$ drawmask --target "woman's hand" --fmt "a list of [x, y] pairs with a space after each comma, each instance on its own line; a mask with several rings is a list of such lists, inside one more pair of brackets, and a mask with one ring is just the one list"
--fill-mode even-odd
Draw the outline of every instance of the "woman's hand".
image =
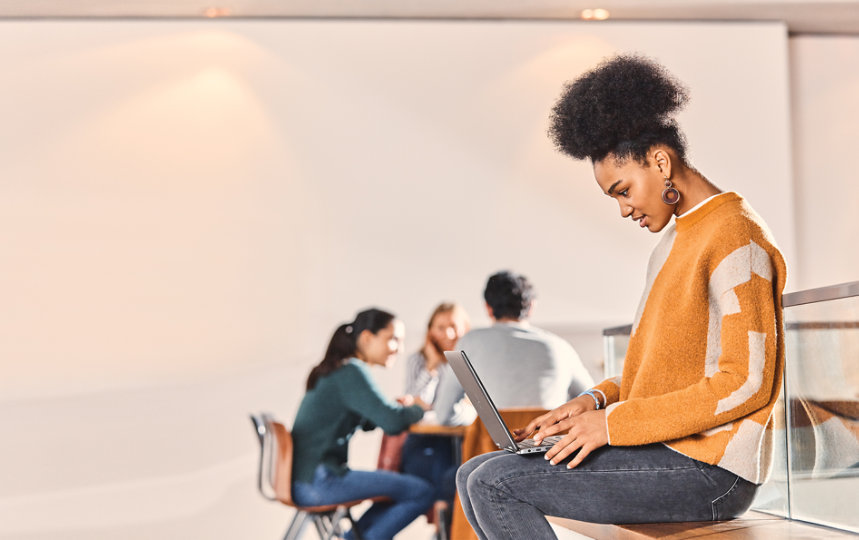
[[446, 360], [442, 352], [439, 352], [438, 348], [432, 341], [429, 333], [427, 333], [422, 351], [425, 358], [425, 368], [431, 373], [435, 373], [440, 365], [446, 362]]
[[410, 395], [405, 395], [396, 399], [399, 403], [404, 406], [419, 405], [424, 411], [428, 411], [432, 409], [432, 405], [427, 403], [418, 396]]
[[[551, 411], [540, 416], [531, 421], [525, 428], [517, 429], [513, 431], [514, 437], [517, 442], [527, 438], [533, 434], [535, 440], [540, 440], [544, 437], [562, 432], [561, 428], [556, 429], [559, 423], [570, 418], [580, 415], [588, 411], [592, 411], [596, 408], [594, 400], [588, 395], [584, 395], [573, 399]], [[536, 434], [533, 433], [538, 430]]]
[[556, 465], [578, 450], [577, 454], [567, 465], [568, 469], [574, 468], [594, 450], [608, 443], [608, 439], [605, 410], [593, 410], [572, 417], [557, 423], [550, 427], [544, 435], [542, 429], [534, 438], [539, 440], [546, 436], [567, 430], [567, 434], [546, 453], [545, 458], [550, 461], [552, 465]]

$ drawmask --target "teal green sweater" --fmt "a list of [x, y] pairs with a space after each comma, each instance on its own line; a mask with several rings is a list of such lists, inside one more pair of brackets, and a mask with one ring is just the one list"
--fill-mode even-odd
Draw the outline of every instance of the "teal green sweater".
[[372, 378], [367, 363], [353, 358], [346, 362], [344, 366], [318, 380], [315, 387], [304, 395], [292, 429], [294, 444], [293, 467], [293, 481], [312, 482], [315, 468], [321, 463], [337, 474], [344, 474], [347, 470], [349, 440], [358, 427], [368, 431], [378, 426], [390, 434], [400, 433], [423, 416], [423, 409], [416, 405], [405, 407], [389, 400], [382, 395]]

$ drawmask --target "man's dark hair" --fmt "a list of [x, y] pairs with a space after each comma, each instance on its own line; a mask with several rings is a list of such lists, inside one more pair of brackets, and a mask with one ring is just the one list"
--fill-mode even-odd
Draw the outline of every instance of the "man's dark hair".
[[491, 309], [495, 319], [513, 318], [518, 320], [527, 318], [532, 302], [535, 297], [535, 292], [532, 285], [525, 276], [508, 271], [501, 271], [489, 276], [484, 292], [484, 299]]
[[665, 68], [648, 58], [632, 55], [620, 55], [605, 61], [566, 86], [552, 111], [549, 135], [560, 151], [576, 159], [589, 159], [593, 162], [600, 161], [610, 154], [621, 161], [631, 158], [643, 164], [647, 161], [647, 153], [654, 145], [663, 144], [673, 149], [681, 160], [685, 161], [686, 141], [673, 116], [688, 100], [687, 90]]

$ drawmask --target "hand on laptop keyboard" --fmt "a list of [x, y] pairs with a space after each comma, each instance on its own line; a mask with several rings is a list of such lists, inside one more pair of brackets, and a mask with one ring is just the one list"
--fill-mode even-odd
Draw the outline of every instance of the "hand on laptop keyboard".
[[557, 436], [550, 436], [545, 438], [539, 443], [535, 443], [534, 439], [526, 439], [518, 443], [519, 445], [524, 446], [530, 447], [541, 446], [552, 446], [564, 437], [559, 435]]

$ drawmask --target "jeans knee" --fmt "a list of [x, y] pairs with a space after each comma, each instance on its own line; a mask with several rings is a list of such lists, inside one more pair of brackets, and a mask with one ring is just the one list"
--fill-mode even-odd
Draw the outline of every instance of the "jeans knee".
[[758, 488], [758, 486], [739, 477], [737, 477], [734, 483], [728, 491], [713, 501], [711, 504], [713, 520], [725, 520], [732, 519], [742, 514], [750, 508]]
[[458, 491], [462, 491], [465, 489], [470, 470], [464, 466], [460, 466], [457, 470], [455, 476], [455, 483]]
[[474, 497], [479, 492], [486, 489], [487, 485], [484, 469], [478, 468], [471, 473], [467, 478], [465, 484], [465, 488], [470, 497]]
[[436, 498], [436, 488], [426, 480], [420, 479], [420, 483], [415, 485], [414, 497], [421, 507], [432, 505]]

